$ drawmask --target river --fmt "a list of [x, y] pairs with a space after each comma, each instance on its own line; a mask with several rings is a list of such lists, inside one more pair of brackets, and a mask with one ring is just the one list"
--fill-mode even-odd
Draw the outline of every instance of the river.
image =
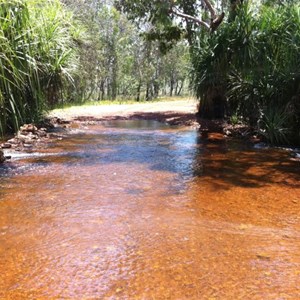
[[52, 143], [48, 148], [35, 153], [13, 155], [11, 162], [1, 165], [0, 178], [0, 299], [227, 299], [300, 299], [300, 169], [299, 162], [291, 160], [288, 152], [276, 149], [255, 149], [234, 141], [228, 141], [218, 134], [212, 134], [203, 140], [197, 131], [187, 128], [175, 128], [153, 121], [113, 121], [75, 129], [63, 140]]

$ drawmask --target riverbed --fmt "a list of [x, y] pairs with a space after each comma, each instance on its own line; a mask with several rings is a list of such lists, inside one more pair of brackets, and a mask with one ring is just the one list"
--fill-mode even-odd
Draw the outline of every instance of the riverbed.
[[213, 132], [203, 139], [197, 130], [186, 127], [174, 127], [150, 120], [110, 121], [74, 128], [64, 139], [53, 141], [48, 147], [31, 153], [12, 154], [12, 160], [1, 166], [0, 215], [0, 299], [300, 299], [300, 170], [299, 161], [291, 160], [289, 152], [278, 149], [255, 149], [238, 141], [224, 139], [223, 135]]

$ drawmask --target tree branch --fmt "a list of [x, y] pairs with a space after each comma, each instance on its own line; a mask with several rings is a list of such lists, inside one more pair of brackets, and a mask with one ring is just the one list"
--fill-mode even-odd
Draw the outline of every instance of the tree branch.
[[209, 10], [211, 15], [211, 19], [215, 19], [217, 16], [216, 12], [209, 0], [203, 0], [203, 1], [206, 5], [208, 9]]
[[211, 21], [210, 28], [211, 28], [211, 32], [214, 32], [219, 26], [222, 22], [224, 18], [225, 14], [226, 13], [222, 12], [221, 15], [217, 16], [216, 18]]
[[198, 18], [195, 17], [178, 11], [172, 8], [171, 7], [171, 11], [173, 14], [178, 16], [195, 22], [196, 23], [200, 24], [200, 25], [205, 27], [208, 31], [210, 29], [210, 25], [207, 23]]
[[175, 8], [175, 4], [174, 0], [171, 0], [171, 3], [170, 12], [177, 16], [190, 20], [204, 27], [208, 30], [211, 30], [211, 32], [214, 32], [219, 26], [222, 22], [225, 15], [223, 11], [222, 14], [218, 15], [217, 16], [216, 11], [209, 0], [203, 0], [206, 6], [209, 11], [211, 16], [211, 20], [210, 23], [208, 23], [196, 17], [181, 12]]

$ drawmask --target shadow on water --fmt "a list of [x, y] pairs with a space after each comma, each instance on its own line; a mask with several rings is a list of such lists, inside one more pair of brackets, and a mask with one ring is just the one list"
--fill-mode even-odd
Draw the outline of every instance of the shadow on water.
[[284, 185], [294, 187], [300, 187], [300, 163], [292, 160], [290, 155], [286, 150], [270, 149], [255, 149], [242, 141], [231, 140], [227, 141], [223, 139], [220, 135], [216, 134], [208, 139], [202, 139], [198, 137], [197, 143], [202, 145], [202, 152], [196, 158], [201, 159], [203, 167], [203, 177], [214, 182], [216, 189], [227, 189], [233, 186], [239, 186], [247, 188], [251, 188], [262, 187], [266, 185], [275, 184]]

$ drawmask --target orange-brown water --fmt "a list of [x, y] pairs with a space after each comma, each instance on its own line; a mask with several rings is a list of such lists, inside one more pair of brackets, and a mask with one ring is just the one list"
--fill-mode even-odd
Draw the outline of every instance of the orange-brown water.
[[288, 153], [280, 150], [254, 150], [233, 142], [226, 142], [216, 134], [202, 141], [196, 131], [172, 129], [153, 122], [141, 122], [127, 121], [94, 126], [78, 131], [39, 154], [16, 158], [2, 168], [0, 200], [0, 299], [282, 299], [300, 299], [300, 175], [299, 162], [290, 160]]

